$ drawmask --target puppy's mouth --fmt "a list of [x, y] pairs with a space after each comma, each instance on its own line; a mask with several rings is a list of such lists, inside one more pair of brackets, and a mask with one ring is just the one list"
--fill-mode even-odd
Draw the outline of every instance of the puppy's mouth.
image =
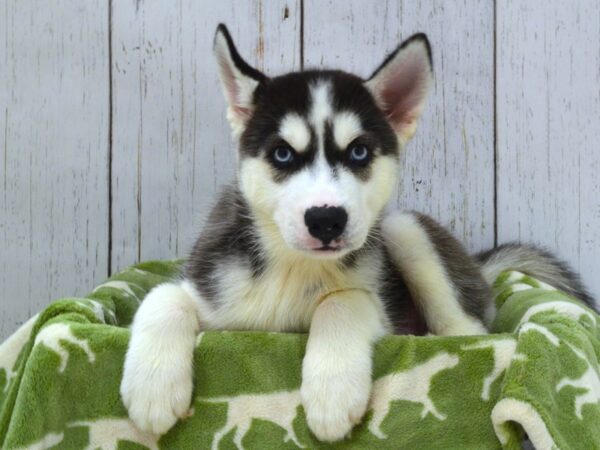
[[321, 242], [313, 246], [308, 249], [312, 254], [324, 257], [337, 257], [341, 254], [348, 250], [348, 244], [345, 240], [341, 239], [336, 239], [332, 241], [325, 244]]
[[341, 257], [354, 249], [352, 241], [348, 240], [346, 236], [341, 236], [332, 240], [323, 241], [311, 236], [304, 235], [296, 240], [289, 248], [299, 251], [305, 255], [317, 259], [336, 259]]
[[337, 252], [343, 250], [345, 247], [341, 245], [325, 245], [314, 249], [314, 251], [321, 252]]

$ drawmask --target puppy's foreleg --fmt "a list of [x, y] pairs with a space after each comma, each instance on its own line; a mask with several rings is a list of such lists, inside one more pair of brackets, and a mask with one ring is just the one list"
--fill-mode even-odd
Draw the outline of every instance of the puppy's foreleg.
[[[435, 334], [444, 336], [453, 335], [463, 335], [486, 334], [487, 331], [481, 321], [467, 313], [461, 303], [461, 293], [449, 275], [440, 253], [443, 249], [437, 248], [431, 237], [413, 213], [394, 213], [385, 218], [382, 223], [382, 234], [387, 247], [394, 262], [401, 273], [412, 295], [413, 299], [423, 313], [429, 329]], [[459, 264], [467, 264], [464, 254], [462, 262], [459, 257], [454, 263]], [[448, 233], [446, 239], [454, 241]], [[472, 283], [477, 282], [473, 277]], [[455, 246], [461, 245], [456, 242]]]
[[367, 407], [371, 391], [372, 345], [384, 332], [382, 319], [381, 306], [371, 293], [361, 290], [353, 289], [330, 294], [317, 308], [312, 319], [306, 351], [303, 363], [301, 395], [309, 427], [319, 440], [326, 441], [333, 441], [341, 439], [349, 433], [353, 425], [360, 421]]
[[141, 304], [134, 318], [131, 328], [131, 338], [125, 360], [124, 371], [120, 392], [124, 404], [128, 410], [130, 417], [141, 430], [158, 434], [162, 434], [169, 430], [179, 418], [185, 417], [190, 407], [193, 385], [193, 354], [196, 336], [200, 329], [199, 302], [199, 295], [189, 282], [184, 281], [180, 283], [167, 283], [157, 286], [149, 293]]

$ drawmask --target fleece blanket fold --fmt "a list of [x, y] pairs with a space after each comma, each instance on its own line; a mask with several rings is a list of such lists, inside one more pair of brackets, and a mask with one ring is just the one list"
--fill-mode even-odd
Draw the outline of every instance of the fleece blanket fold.
[[306, 335], [253, 332], [204, 332], [198, 337], [195, 355], [195, 393], [189, 416], [161, 438], [138, 430], [128, 419], [118, 393], [132, 316], [148, 290], [178, 273], [181, 261], [162, 261], [139, 264], [111, 277], [84, 298], [67, 298], [55, 302], [25, 324], [0, 346], [0, 449], [287, 449], [299, 448], [398, 449], [518, 449], [527, 437], [536, 449], [600, 449], [600, 380], [598, 372], [599, 337], [598, 316], [591, 310], [548, 285], [517, 272], [504, 273], [495, 283], [498, 311], [493, 334], [476, 337], [435, 337], [387, 336], [378, 343], [375, 350], [373, 395], [366, 415], [347, 440], [334, 444], [318, 443], [307, 427], [299, 395], [301, 364], [306, 342]]

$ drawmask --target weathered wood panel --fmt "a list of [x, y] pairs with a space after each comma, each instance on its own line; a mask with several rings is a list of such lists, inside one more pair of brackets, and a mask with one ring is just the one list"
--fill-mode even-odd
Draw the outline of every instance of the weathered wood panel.
[[417, 210], [430, 214], [448, 226], [473, 250], [494, 245], [494, 102], [493, 93], [494, 19], [493, 2], [464, 0], [456, 2], [436, 1], [419, 2], [391, 0], [372, 2], [357, 0], [342, 2], [335, 1], [305, 0], [304, 45], [305, 67], [333, 67], [354, 72], [366, 78], [402, 40], [419, 31], [427, 32], [433, 48], [435, 83], [416, 135], [403, 156], [397, 203], [400, 208]]
[[597, 275], [600, 253], [600, 65], [600, 3], [596, 0], [583, 0], [575, 2], [523, 0], [503, 3], [497, 10], [497, 113], [498, 135], [498, 239], [500, 243], [515, 240], [540, 243], [555, 251], [582, 272], [584, 280], [600, 299], [600, 279]]
[[0, 167], [0, 339], [5, 337], [27, 318], [55, 298], [86, 293], [89, 288], [106, 277], [108, 265], [108, 180], [107, 175], [109, 115], [108, 26], [108, 5], [107, 1], [81, 1], [59, 0], [48, 3], [28, 0], [4, 0], [0, 9], [0, 144], [2, 151]]
[[175, 3], [157, 1], [135, 2], [113, 2], [112, 34], [113, 38], [113, 220], [112, 259], [114, 270], [143, 259], [182, 256], [190, 249], [205, 214], [214, 200], [220, 185], [233, 178], [236, 157], [229, 126], [225, 118], [225, 103], [218, 81], [216, 64], [212, 55], [212, 43], [216, 25], [222, 21], [227, 23], [241, 53], [252, 64], [272, 70], [299, 69], [300, 43], [300, 1], [242, 1], [230, 0], [208, 3], [189, 0]]
[[[220, 186], [234, 176], [235, 154], [211, 50], [214, 28], [219, 21], [227, 22], [242, 53], [253, 64], [276, 72], [307, 67], [336, 67], [367, 76], [400, 41], [417, 31], [427, 31], [434, 49], [435, 86], [415, 138], [404, 155], [397, 205], [427, 212], [448, 225], [473, 250], [493, 245], [496, 226], [498, 243], [514, 240], [537, 242], [556, 250], [581, 272], [596, 296], [600, 298], [600, 279], [594, 274], [600, 253], [600, 70], [600, 4], [597, 0], [496, 2], [494, 29], [494, 1], [407, 1], [227, 0], [214, 3], [191, 1], [86, 1], [57, 0], [48, 5], [31, 0], [5, 0], [0, 8], [0, 263], [0, 339], [53, 298], [83, 293], [106, 276], [110, 264], [113, 271], [142, 259], [184, 256]], [[494, 119], [497, 123], [496, 173], [494, 169]]]

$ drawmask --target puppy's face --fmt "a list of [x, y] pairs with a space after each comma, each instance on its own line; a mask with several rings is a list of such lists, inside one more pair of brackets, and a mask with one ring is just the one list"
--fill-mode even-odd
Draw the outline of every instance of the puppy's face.
[[219, 26], [215, 40], [215, 51], [226, 96], [229, 102], [228, 117], [239, 144], [239, 176], [240, 188], [252, 211], [272, 241], [282, 241], [287, 248], [320, 258], [337, 258], [362, 246], [388, 200], [395, 184], [400, 149], [413, 134], [431, 77], [430, 52], [426, 37], [418, 35], [408, 40], [395, 51], [368, 81], [340, 71], [310, 71], [269, 78], [249, 66], [240, 58], [225, 27]]
[[370, 229], [389, 197], [394, 185], [398, 158], [398, 144], [396, 136], [360, 79], [342, 73], [311, 72], [291, 74], [273, 79], [256, 89], [254, 112], [240, 138], [240, 183], [242, 191], [256, 213], [272, 219], [288, 247], [322, 257], [335, 257], [362, 246]]

